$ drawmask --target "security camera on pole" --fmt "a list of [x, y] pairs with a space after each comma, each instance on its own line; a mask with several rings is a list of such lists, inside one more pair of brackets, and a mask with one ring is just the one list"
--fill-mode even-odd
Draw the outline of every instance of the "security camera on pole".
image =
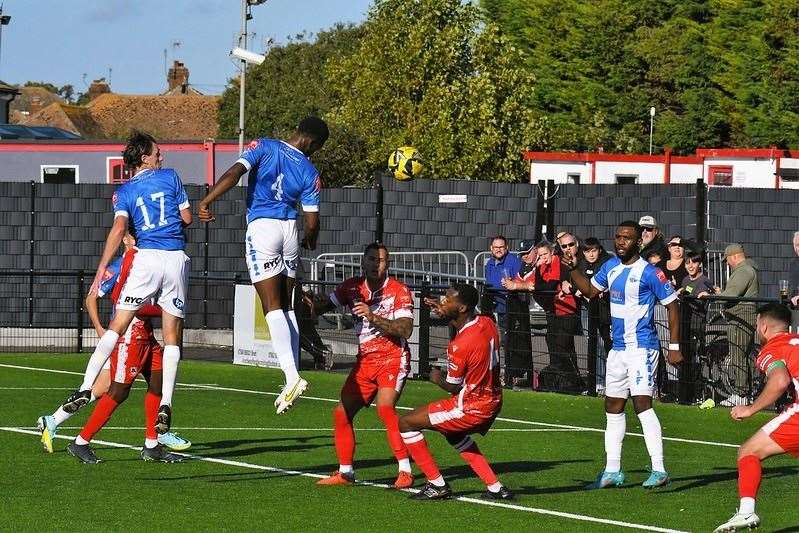
[[[3, 15], [3, 6], [0, 2], [0, 50], [1, 52], [2, 38], [2, 27], [9, 24], [11, 19], [11, 15]], [[0, 59], [1, 61], [1, 54]]]
[[229, 53], [241, 61], [240, 68], [240, 91], [239, 114], [239, 153], [243, 152], [244, 138], [244, 119], [245, 85], [246, 69], [248, 63], [260, 64], [265, 60], [264, 56], [250, 52], [246, 50], [247, 42], [247, 21], [252, 18], [251, 10], [251, 6], [263, 4], [267, 0], [241, 0], [241, 29], [238, 40], [238, 47]]

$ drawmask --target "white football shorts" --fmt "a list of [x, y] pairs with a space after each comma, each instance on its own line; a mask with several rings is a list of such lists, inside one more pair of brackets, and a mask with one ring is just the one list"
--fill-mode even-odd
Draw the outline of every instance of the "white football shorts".
[[653, 396], [659, 357], [659, 350], [655, 349], [639, 348], [637, 349], [611, 350], [607, 356], [605, 396], [616, 398], [628, 398], [628, 396]]
[[131, 269], [126, 282], [120, 293], [116, 308], [123, 310], [137, 310], [154, 298], [159, 306], [168, 313], [179, 318], [184, 318], [187, 295], [188, 278], [190, 266], [190, 259], [182, 250], [170, 251], [154, 249], [140, 249], [135, 255]]
[[249, 223], [247, 228], [245, 244], [246, 251], [245, 257], [252, 283], [256, 283], [282, 274], [295, 279], [299, 253], [298, 236], [295, 220], [283, 220], [264, 218], [259, 218]]

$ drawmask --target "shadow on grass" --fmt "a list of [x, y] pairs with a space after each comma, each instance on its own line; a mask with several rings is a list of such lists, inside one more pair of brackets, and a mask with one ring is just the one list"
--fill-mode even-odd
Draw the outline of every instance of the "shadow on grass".
[[[716, 468], [716, 473], [703, 473], [691, 476], [673, 477], [672, 482], [668, 487], [658, 489], [658, 492], [665, 493], [676, 493], [710, 485], [717, 483], [738, 480], [738, 473], [737, 469], [726, 469]], [[780, 467], [764, 468], [762, 473], [763, 479], [791, 476], [796, 476], [799, 472], [799, 467], [795, 466], [784, 466]], [[799, 531], [798, 528], [792, 531]]]
[[[266, 453], [300, 452], [320, 448], [329, 447], [332, 437], [327, 435], [321, 436], [294, 436], [259, 439], [232, 439], [200, 443], [193, 446], [188, 452], [211, 458], [242, 457]], [[249, 445], [257, 445], [243, 449], [241, 448]]]

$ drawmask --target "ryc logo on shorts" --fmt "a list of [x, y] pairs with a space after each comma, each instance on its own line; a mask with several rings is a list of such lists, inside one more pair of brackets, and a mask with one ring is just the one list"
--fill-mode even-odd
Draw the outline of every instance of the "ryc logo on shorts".
[[176, 298], [173, 299], [173, 305], [179, 310], [183, 310], [184, 304], [184, 302], [180, 299], [176, 297]]

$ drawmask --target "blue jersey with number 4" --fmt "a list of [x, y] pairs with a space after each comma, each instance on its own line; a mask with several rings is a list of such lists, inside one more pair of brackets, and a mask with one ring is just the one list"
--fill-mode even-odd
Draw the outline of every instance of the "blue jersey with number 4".
[[137, 247], [141, 249], [183, 250], [185, 243], [182, 220], [180, 211], [189, 207], [188, 197], [179, 177], [173, 169], [160, 169], [156, 170], [145, 170], [137, 174], [115, 192], [112, 200], [115, 216], [127, 216], [137, 240]]
[[297, 201], [301, 202], [303, 210], [307, 212], [315, 212], [319, 210], [320, 182], [318, 171], [306, 156], [298, 149], [283, 141], [263, 138], [253, 141], [241, 155], [237, 162], [245, 166], [249, 172], [247, 203], [247, 219], [248, 223], [259, 218], [286, 220], [295, 219], [297, 215]]
[[604, 263], [591, 279], [591, 283], [598, 289], [609, 292], [613, 350], [638, 349], [659, 349], [660, 345], [653, 320], [654, 308], [658, 300], [663, 305], [667, 305], [676, 299], [677, 295], [671, 283], [662, 271], [657, 267], [640, 258], [630, 265], [624, 265], [618, 257], [613, 257]]

